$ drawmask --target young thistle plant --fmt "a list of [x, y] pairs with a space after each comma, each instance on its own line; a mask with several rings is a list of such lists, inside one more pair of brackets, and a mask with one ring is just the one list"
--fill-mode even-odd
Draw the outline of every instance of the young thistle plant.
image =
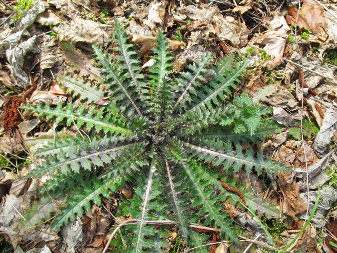
[[[36, 156], [40, 157], [42, 162], [29, 176], [38, 178], [44, 175], [49, 175], [51, 179], [46, 182], [43, 189], [56, 198], [64, 199], [67, 205], [51, 224], [54, 231], [88, 212], [92, 203], [100, 206], [102, 197], [109, 198], [111, 193], [118, 193], [120, 187], [128, 184], [134, 187], [134, 196], [120, 206], [119, 215], [127, 215], [137, 220], [136, 224], [126, 226], [122, 230], [124, 240], [128, 242], [126, 249], [118, 237], [114, 243], [114, 252], [161, 252], [167, 250], [167, 234], [164, 226], [156, 230], [151, 221], [168, 219], [176, 222], [176, 228], [183, 239], [185, 249], [204, 243], [205, 235], [199, 234], [191, 227], [191, 223], [221, 229], [222, 239], [238, 242], [237, 229], [228, 214], [222, 210], [225, 201], [236, 204], [241, 202], [240, 196], [225, 190], [221, 184], [222, 180], [233, 187], [240, 188], [233, 178], [225, 177], [243, 169], [248, 173], [254, 170], [257, 174], [278, 172], [285, 169], [280, 165], [264, 158], [263, 154], [251, 149], [242, 148], [242, 143], [255, 141], [265, 136], [268, 129], [261, 117], [267, 113], [264, 109], [257, 110], [248, 97], [235, 98], [233, 103], [227, 102], [246, 67], [245, 61], [235, 63], [233, 56], [221, 61], [212, 69], [211, 54], [205, 55], [201, 60], [187, 66], [186, 71], [175, 75], [172, 71], [173, 59], [169, 51], [168, 41], [163, 33], [159, 32], [156, 46], [153, 52], [154, 65], [144, 72], [133, 45], [128, 43], [128, 37], [120, 24], [116, 20], [114, 38], [116, 57], [97, 47], [93, 48], [105, 80], [104, 87], [93, 87], [81, 81], [66, 77], [62, 77], [58, 80], [84, 102], [79, 106], [69, 103], [65, 106], [59, 104], [55, 107], [48, 105], [26, 106], [22, 107], [49, 119], [53, 119], [59, 124], [74, 125], [85, 130], [90, 138], [69, 138], [54, 142], [37, 152]], [[253, 210], [260, 206], [269, 207], [245, 189], [241, 189], [247, 201], [247, 205]], [[97, 102], [108, 95], [109, 99], [108, 106], [100, 106]], [[221, 174], [210, 167], [221, 167]], [[199, 252], [208, 252], [204, 246]], [[240, 112], [235, 114], [236, 107]]]

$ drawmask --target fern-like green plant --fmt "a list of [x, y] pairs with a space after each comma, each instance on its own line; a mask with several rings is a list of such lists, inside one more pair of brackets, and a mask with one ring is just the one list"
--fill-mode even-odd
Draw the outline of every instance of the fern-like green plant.
[[[60, 141], [56, 141], [40, 150], [36, 155], [41, 160], [40, 165], [29, 174], [33, 177], [50, 176], [42, 189], [52, 196], [60, 198], [64, 197], [67, 204], [52, 223], [52, 228], [56, 230], [89, 210], [91, 202], [100, 205], [102, 197], [109, 197], [112, 192], [118, 193], [120, 187], [126, 184], [134, 186], [134, 197], [122, 203], [120, 215], [128, 215], [137, 221], [123, 228], [124, 241], [128, 242], [126, 248], [121, 242], [113, 252], [164, 252], [167, 245], [165, 229], [158, 229], [153, 226], [155, 220], [174, 220], [187, 248], [203, 243], [204, 236], [193, 230], [191, 223], [220, 229], [223, 237], [238, 243], [236, 226], [223, 209], [223, 203], [230, 200], [234, 204], [241, 202], [239, 196], [224, 189], [220, 181], [225, 181], [234, 187], [238, 185], [226, 176], [242, 170], [268, 174], [284, 170], [282, 166], [267, 159], [256, 150], [242, 146], [242, 142], [253, 141], [266, 135], [266, 128], [260, 119], [265, 113], [264, 109], [257, 110], [247, 97], [234, 99], [234, 103], [227, 102], [247, 65], [244, 61], [235, 63], [234, 56], [221, 61], [213, 69], [210, 60], [212, 56], [208, 54], [201, 61], [188, 65], [185, 72], [175, 75], [171, 69], [173, 59], [169, 52], [168, 42], [163, 33], [159, 32], [157, 39], [157, 45], [153, 52], [154, 65], [143, 71], [134, 47], [128, 43], [128, 37], [120, 24], [116, 20], [114, 41], [116, 45], [114, 56], [97, 47], [93, 48], [105, 79], [104, 88], [91, 86], [80, 81], [65, 77], [58, 79], [62, 84], [83, 102], [77, 106], [72, 103], [54, 106], [47, 105], [29, 106], [22, 107], [47, 118], [47, 120], [55, 119], [57, 124], [74, 125], [81, 131], [87, 132], [84, 137], [70, 137]], [[256, 197], [242, 189], [250, 209], [255, 210], [260, 206], [269, 211], [268, 206], [259, 202]], [[103, 96], [108, 97], [109, 103], [103, 106], [96, 102], [101, 100]], [[212, 170], [210, 165], [223, 168], [220, 174]], [[254, 107], [256, 116], [252, 115], [250, 108]], [[235, 113], [235, 107], [240, 107], [240, 113]], [[239, 132], [237, 125], [242, 125]], [[247, 131], [241, 130], [244, 125]], [[200, 248], [201, 253], [206, 248]]]

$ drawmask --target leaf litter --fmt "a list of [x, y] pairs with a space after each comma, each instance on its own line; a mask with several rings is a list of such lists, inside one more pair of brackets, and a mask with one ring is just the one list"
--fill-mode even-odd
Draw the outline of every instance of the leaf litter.
[[[154, 1], [150, 3], [146, 1], [128, 1], [118, 4], [113, 1], [69, 1], [39, 0], [17, 23], [10, 19], [3, 24], [0, 37], [1, 61], [6, 64], [0, 70], [1, 92], [4, 97], [2, 123], [7, 132], [19, 127], [23, 138], [33, 156], [37, 146], [46, 141], [56, 139], [54, 127], [18, 113], [18, 106], [24, 101], [23, 96], [12, 96], [7, 94], [17, 89], [22, 95], [34, 82], [38, 85], [26, 103], [55, 103], [74, 99], [57, 80], [58, 75], [64, 75], [86, 80], [96, 87], [102, 81], [92, 58], [91, 45], [111, 47], [112, 19], [117, 16], [126, 27], [132, 42], [143, 52], [144, 68], [154, 63], [147, 62], [147, 55], [153, 47], [158, 29], [163, 29], [167, 34], [175, 59], [175, 71], [179, 72], [184, 64], [198, 60], [209, 51], [219, 58], [231, 52], [251, 53], [246, 87], [239, 87], [273, 110], [273, 116], [282, 129], [261, 145], [275, 159], [295, 169], [294, 173], [282, 174], [270, 179], [272, 183], [265, 194], [291, 221], [286, 231], [300, 228], [307, 217], [307, 210], [311, 210], [318, 193], [323, 197], [313, 221], [319, 228], [326, 225], [325, 219], [336, 201], [336, 190], [328, 184], [333, 179], [330, 172], [336, 163], [336, 90], [336, 66], [323, 64], [325, 48], [334, 49], [337, 40], [336, 17], [337, 9], [334, 4], [326, 4], [328, 11], [316, 0], [304, 0], [299, 9], [288, 0], [281, 5], [270, 1], [257, 2], [253, 1], [227, 2], [218, 1], [202, 3], [181, 0], [177, 3]], [[95, 207], [82, 219], [62, 230], [61, 236], [48, 235], [49, 223], [37, 221], [46, 213], [57, 210], [57, 203], [52, 200], [43, 200], [45, 208], [32, 217], [25, 213], [34, 202], [33, 193], [42, 183], [26, 181], [23, 172], [32, 169], [32, 165], [25, 165], [18, 171], [2, 168], [3, 179], [0, 183], [5, 192], [0, 210], [0, 229], [6, 232], [14, 245], [38, 241], [40, 246], [17, 247], [16, 252], [41, 252], [52, 252], [58, 244], [64, 252], [75, 252], [76, 247], [85, 252], [101, 252], [107, 241], [106, 235], [115, 219], [109, 214], [115, 210], [117, 199], [112, 198], [106, 201], [107, 209]], [[230, 209], [240, 225], [253, 233], [264, 233], [257, 221], [240, 208], [226, 203], [225, 208]], [[307, 246], [312, 249], [317, 249], [317, 229], [312, 227], [307, 229], [293, 249], [300, 250]], [[0, 150], [5, 156], [22, 155], [23, 147], [14, 148], [12, 138], [2, 132], [0, 139]], [[302, 121], [307, 118], [317, 122], [320, 131], [310, 140], [302, 139], [303, 130]], [[37, 65], [41, 70], [40, 75], [27, 68], [27, 60], [32, 54], [40, 57]], [[29, 218], [31, 223], [40, 225], [42, 230], [37, 232], [27, 229], [30, 225], [26, 223], [22, 230], [22, 215]], [[300, 130], [299, 140], [294, 140], [288, 129], [296, 127]], [[223, 244], [212, 249], [216, 252], [226, 252], [232, 245]], [[111, 11], [107, 18], [101, 18], [104, 9]], [[78, 134], [78, 129], [74, 128], [66, 135]], [[267, 213], [268, 218], [276, 218], [277, 214]], [[309, 33], [307, 40], [302, 37]], [[284, 237], [283, 246], [288, 241]], [[6, 1], [10, 7], [14, 4]], [[11, 12], [5, 8], [8, 16]]]

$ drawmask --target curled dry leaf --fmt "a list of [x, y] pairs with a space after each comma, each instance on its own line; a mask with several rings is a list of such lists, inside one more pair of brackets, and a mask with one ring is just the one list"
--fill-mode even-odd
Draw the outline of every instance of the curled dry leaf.
[[230, 246], [230, 244], [226, 243], [221, 243], [216, 249], [214, 253], [227, 253]]
[[239, 214], [236, 207], [235, 206], [228, 203], [226, 203], [225, 202], [224, 207], [226, 211], [230, 216], [230, 217], [235, 218], [239, 216]]
[[287, 126], [293, 126], [295, 124], [295, 120], [292, 116], [292, 115], [287, 112], [281, 107], [273, 107], [273, 116], [274, 120], [275, 120], [280, 124]]
[[[329, 186], [323, 186], [322, 188], [315, 191], [309, 191], [309, 197], [308, 196], [308, 192], [305, 192], [301, 193], [301, 196], [306, 203], [309, 198], [309, 211], [310, 209], [311, 211], [316, 201], [318, 196], [320, 196], [320, 199], [318, 207], [314, 217], [311, 222], [317, 225], [316, 226], [320, 228], [326, 225], [326, 216], [328, 212], [331, 208], [336, 203], [337, 199], [337, 189], [333, 187]], [[308, 217], [305, 212], [304, 214], [303, 214], [299, 217], [303, 219], [308, 218]]]
[[325, 37], [326, 37], [326, 31], [325, 33], [326, 23], [324, 13], [324, 8], [314, 0], [305, 0], [299, 11], [295, 6], [289, 6], [288, 11], [287, 22], [292, 25], [297, 25], [298, 27], [307, 29], [313, 32], [319, 33]]
[[286, 107], [291, 110], [295, 110], [298, 106], [298, 102], [297, 101], [291, 93], [280, 85], [276, 86], [278, 87], [273, 87], [274, 85], [272, 86], [265, 86], [269, 89], [264, 91], [265, 97], [264, 96], [260, 96], [259, 98], [261, 102], [265, 102], [273, 106], [285, 108]]
[[93, 240], [94, 241], [87, 246], [89, 246], [95, 248], [99, 248], [106, 245], [104, 245], [105, 239], [104, 237], [97, 237]]
[[66, 245], [66, 249], [65, 252], [74, 253], [76, 252], [75, 249], [76, 248], [78, 244], [80, 244], [83, 239], [83, 236], [82, 223], [80, 219], [75, 220], [77, 221], [71, 223], [63, 228], [61, 232], [63, 238]]
[[312, 113], [318, 125], [319, 126], [321, 127], [323, 123], [323, 120], [325, 112], [325, 106], [324, 108], [321, 104], [314, 100], [310, 98], [306, 100], [307, 104], [309, 105], [311, 109], [311, 113]]
[[242, 14], [246, 12], [252, 8], [252, 7], [251, 5], [247, 5], [241, 6], [240, 5], [236, 6], [233, 10], [233, 12], [240, 12]]
[[60, 41], [68, 41], [72, 43], [80, 42], [97, 45], [102, 47], [108, 44], [110, 40], [110, 36], [107, 32], [107, 26], [97, 23], [93, 21], [84, 19], [79, 17], [75, 17], [69, 24], [62, 24], [54, 28], [55, 32], [57, 32]]
[[57, 46], [57, 42], [55, 37], [49, 35], [45, 35], [43, 39], [45, 39], [44, 40], [41, 46], [41, 53], [40, 66], [42, 70], [47, 69], [53, 68], [55, 66], [59, 65], [63, 62], [62, 57], [61, 51], [60, 50]]
[[12, 76], [15, 81], [16, 85], [21, 86], [19, 87], [27, 88], [30, 84], [30, 80], [27, 74], [23, 71], [24, 61], [25, 57], [28, 52], [32, 51], [35, 45], [36, 36], [33, 36], [26, 41], [13, 48], [7, 50], [6, 52], [6, 56], [9, 63], [9, 68]]
[[195, 42], [200, 39], [205, 40], [216, 35], [221, 41], [229, 41], [231, 45], [236, 46], [242, 46], [247, 44], [248, 37], [249, 31], [246, 25], [238, 20], [230, 16], [224, 17], [217, 6], [212, 6], [204, 4], [198, 5], [200, 6], [191, 5], [178, 9], [179, 14], [176, 14], [176, 19], [187, 18], [194, 20], [188, 23], [188, 29], [191, 31], [192, 35], [190, 36], [191, 42]]
[[162, 25], [164, 20], [165, 14], [165, 10], [167, 3], [166, 1], [158, 1], [160, 2], [155, 1], [150, 4], [150, 7], [147, 20], [144, 21], [144, 23], [152, 29], [156, 28], [156, 24], [161, 25]]
[[40, 24], [44, 26], [52, 26], [59, 25], [61, 21], [62, 20], [51, 11], [49, 10], [46, 12], [42, 13], [37, 17], [36, 21]]
[[13, 83], [10, 76], [9, 76], [7, 72], [0, 70], [0, 80], [1, 84], [2, 84], [6, 87], [11, 89], [15, 88], [13, 86]]
[[328, 174], [330, 169], [336, 161], [335, 160], [333, 154], [334, 151], [331, 151], [321, 159], [315, 163], [310, 166], [307, 170], [297, 169], [296, 170], [296, 178], [300, 185], [300, 190], [305, 190], [307, 186], [306, 183], [306, 177], [308, 173], [308, 178], [310, 183], [309, 188], [313, 190], [318, 188], [319, 187], [324, 185], [330, 178]]
[[67, 95], [67, 94], [66, 90], [62, 88], [56, 80], [53, 80], [53, 81], [50, 87], [50, 92], [55, 95], [63, 95], [63, 96]]
[[264, 45], [263, 49], [265, 50], [267, 54], [273, 57], [265, 63], [269, 69], [273, 69], [278, 66], [282, 63], [283, 56], [285, 48], [286, 42], [290, 28], [286, 22], [285, 18], [282, 16], [275, 16], [272, 20], [268, 22], [269, 26], [268, 31], [258, 36], [252, 40], [256, 43]]
[[127, 186], [122, 186], [124, 187], [120, 187], [119, 190], [125, 197], [127, 199], [131, 199], [133, 195], [133, 192], [131, 188]]
[[296, 221], [299, 219], [295, 216], [298, 214], [305, 212], [307, 207], [305, 203], [303, 201], [300, 196], [300, 187], [298, 183], [294, 182], [293, 181], [293, 174], [289, 174], [288, 172], [278, 173], [278, 183], [284, 199], [282, 209], [283, 213], [284, 213], [290, 216]]
[[[149, 53], [151, 49], [155, 47], [156, 39], [156, 37], [140, 35], [136, 34], [132, 34], [132, 42], [137, 45], [141, 47], [141, 49], [140, 49], [143, 54]], [[186, 44], [182, 41], [178, 41], [168, 40], [170, 48], [170, 50], [174, 51], [179, 49], [183, 49], [185, 45]]]
[[328, 146], [337, 129], [337, 109], [332, 103], [329, 108], [327, 110], [325, 114], [323, 122], [319, 132], [318, 133], [315, 139], [314, 146], [314, 148], [317, 153], [320, 157], [324, 156], [327, 152], [328, 150]]

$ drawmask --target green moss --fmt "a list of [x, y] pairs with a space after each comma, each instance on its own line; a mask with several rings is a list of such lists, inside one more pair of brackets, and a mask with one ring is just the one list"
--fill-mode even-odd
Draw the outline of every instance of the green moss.
[[10, 167], [10, 163], [1, 155], [0, 156], [0, 168], [6, 168]]
[[112, 16], [112, 14], [111, 10], [110, 10], [107, 8], [103, 8], [103, 9], [100, 13], [99, 15], [98, 22], [105, 24], [107, 20], [107, 18]]
[[337, 189], [337, 167], [335, 166], [334, 166], [330, 168], [328, 174], [328, 175], [330, 178], [329, 182], [328, 180], [328, 185], [332, 187]]
[[281, 239], [281, 235], [280, 234], [286, 229], [286, 225], [283, 221], [276, 219], [269, 219], [265, 217], [264, 216], [261, 220], [264, 224], [266, 227], [268, 231], [274, 239]]
[[172, 243], [172, 245], [169, 252], [172, 253], [178, 253], [183, 252], [184, 246], [184, 242], [182, 238], [180, 237], [176, 237]]
[[265, 50], [261, 49], [260, 48], [259, 53], [263, 61], [264, 60], [265, 61], [271, 59], [271, 57]]
[[252, 47], [248, 47], [246, 50], [246, 54], [249, 55], [251, 55], [255, 53], [256, 52], [254, 48]]
[[11, 245], [7, 242], [3, 236], [0, 236], [0, 253], [9, 253], [13, 252], [13, 249]]
[[307, 29], [303, 29], [301, 32], [301, 38], [303, 38], [305, 40], [309, 40], [311, 32], [309, 32], [311, 31]]
[[26, 13], [28, 10], [32, 8], [35, 2], [35, 0], [18, 0], [16, 5], [14, 7], [14, 11], [15, 9], [16, 13], [13, 17], [14, 20], [17, 21], [21, 19]]
[[173, 40], [182, 41], [183, 41], [183, 37], [184, 38], [181, 32], [184, 28], [185, 30], [187, 26], [185, 25], [183, 25], [179, 27], [175, 30], [175, 32], [173, 36]]
[[297, 38], [292, 36], [293, 35], [289, 35], [287, 38], [287, 40], [291, 43], [295, 43], [299, 40]]
[[327, 50], [323, 58], [323, 62], [326, 63], [332, 64], [336, 66], [337, 66], [337, 49], [330, 49], [328, 50]]

